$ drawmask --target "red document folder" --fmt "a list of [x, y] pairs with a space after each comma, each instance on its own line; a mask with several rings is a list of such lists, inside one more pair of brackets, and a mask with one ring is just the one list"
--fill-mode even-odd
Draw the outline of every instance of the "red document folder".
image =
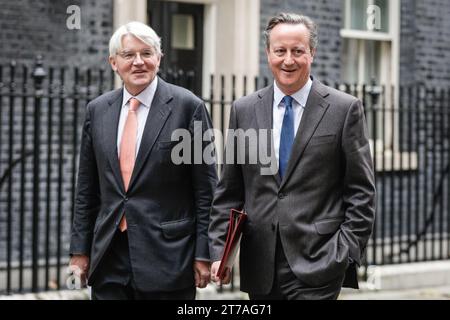
[[244, 223], [247, 218], [247, 213], [243, 212], [233, 209], [231, 209], [229, 220], [228, 230], [223, 254], [221, 260], [217, 275], [221, 281], [225, 276], [225, 272], [226, 268], [231, 268], [235, 261], [236, 257], [240, 244]]

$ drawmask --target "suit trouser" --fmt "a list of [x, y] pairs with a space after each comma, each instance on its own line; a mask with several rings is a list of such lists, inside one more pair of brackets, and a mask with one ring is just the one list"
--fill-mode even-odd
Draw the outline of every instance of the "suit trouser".
[[117, 230], [109, 247], [98, 268], [95, 272], [92, 288], [92, 299], [95, 300], [190, 300], [195, 299], [196, 289], [194, 286], [185, 289], [166, 292], [143, 292], [138, 290], [133, 277], [132, 266], [130, 261], [127, 232], [121, 232]]
[[266, 295], [257, 295], [249, 293], [249, 298], [252, 300], [336, 300], [341, 290], [342, 284], [344, 279], [344, 275], [322, 287], [312, 287], [302, 282], [292, 271], [286, 258], [280, 238], [279, 233], [277, 233], [277, 239], [275, 265], [275, 269], [273, 283], [271, 291]]

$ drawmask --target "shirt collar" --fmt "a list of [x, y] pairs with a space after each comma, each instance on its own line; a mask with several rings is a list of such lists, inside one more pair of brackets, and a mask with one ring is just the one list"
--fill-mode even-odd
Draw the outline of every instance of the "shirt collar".
[[158, 77], [155, 77], [153, 81], [142, 91], [136, 96], [131, 95], [127, 90], [125, 86], [123, 88], [123, 96], [122, 107], [123, 107], [128, 103], [129, 99], [133, 97], [139, 100], [144, 107], [150, 108], [154, 95], [156, 91], [158, 79]]
[[[311, 78], [308, 78], [308, 80], [306, 84], [299, 90], [290, 96], [300, 105], [303, 109], [306, 105], [307, 99], [309, 95], [312, 86], [312, 82]], [[274, 81], [274, 102], [276, 106], [279, 106], [281, 102], [285, 95], [277, 85], [275, 79]]]

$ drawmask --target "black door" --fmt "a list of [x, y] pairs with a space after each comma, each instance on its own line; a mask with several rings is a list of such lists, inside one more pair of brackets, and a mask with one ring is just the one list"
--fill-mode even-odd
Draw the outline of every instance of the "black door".
[[196, 95], [201, 95], [202, 81], [202, 72], [203, 32], [203, 5], [182, 3], [167, 1], [162, 1], [148, 0], [148, 8], [149, 24], [157, 33], [161, 38], [163, 55], [160, 68], [162, 77], [171, 82], [182, 85], [193, 91]]

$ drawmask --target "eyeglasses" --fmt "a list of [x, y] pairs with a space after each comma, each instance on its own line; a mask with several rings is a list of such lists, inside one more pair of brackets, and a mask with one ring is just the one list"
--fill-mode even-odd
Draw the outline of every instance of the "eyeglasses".
[[153, 51], [149, 49], [150, 50], [144, 50], [140, 52], [126, 51], [124, 51], [117, 54], [127, 61], [129, 61], [130, 62], [135, 60], [138, 54], [140, 58], [140, 59], [144, 60], [152, 58], [154, 56], [154, 52]]

